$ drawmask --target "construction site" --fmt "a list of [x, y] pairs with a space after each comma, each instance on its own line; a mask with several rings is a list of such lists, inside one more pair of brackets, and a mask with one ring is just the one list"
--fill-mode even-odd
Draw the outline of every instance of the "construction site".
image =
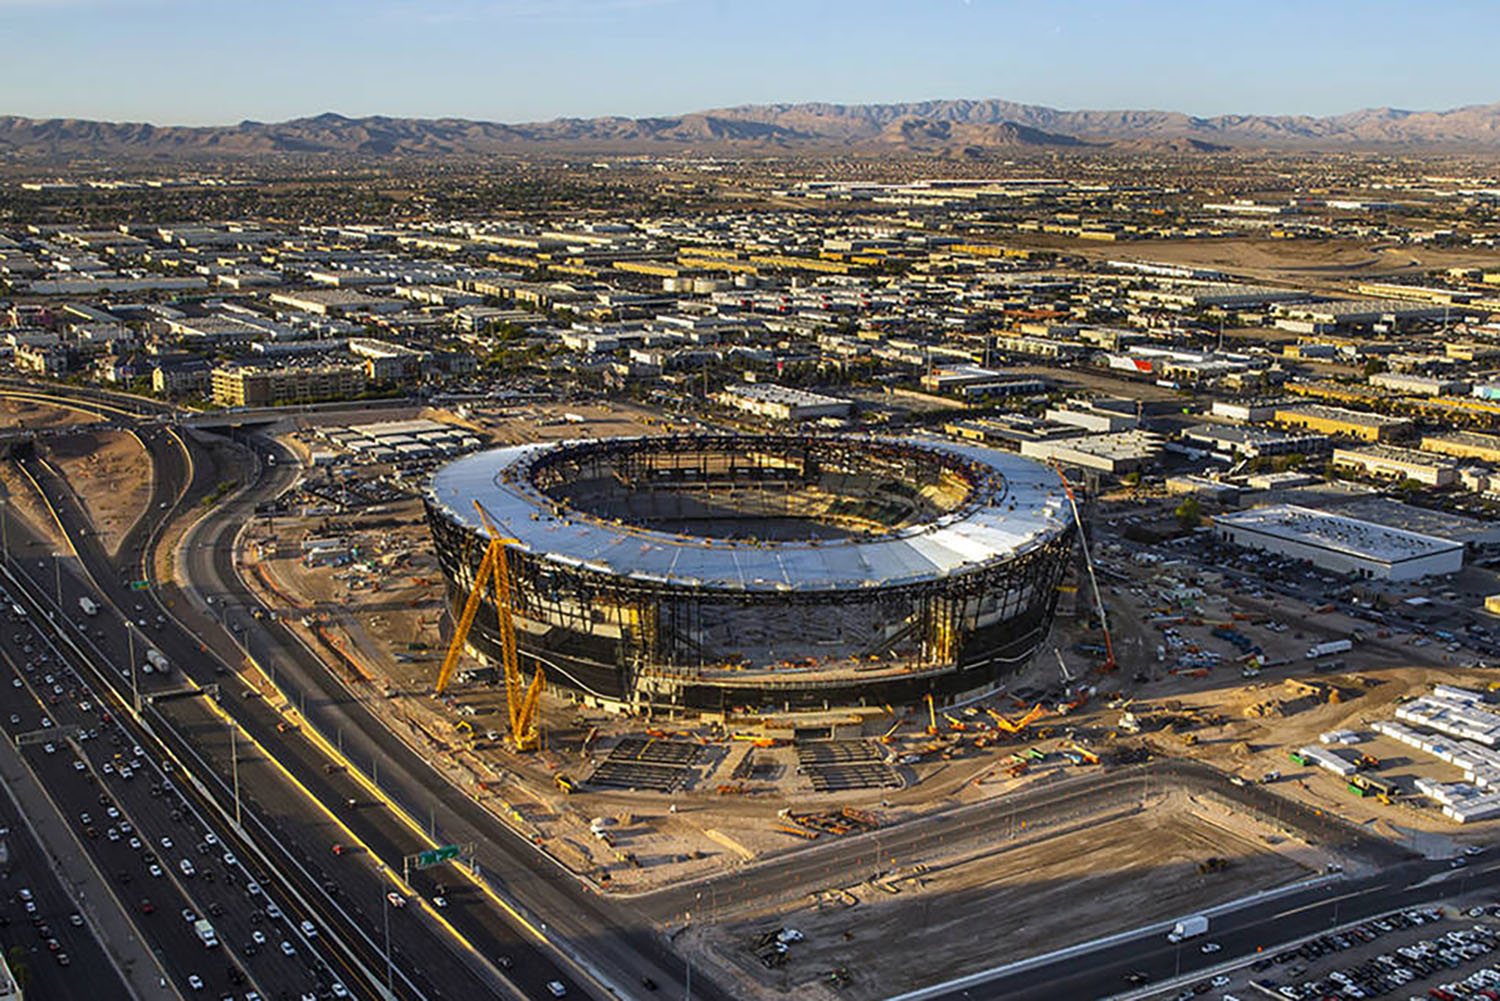
[[[1082, 517], [1096, 526], [1086, 553], [1067, 517], [1063, 541], [1074, 548], [1050, 581], [1055, 617], [1024, 663], [976, 692], [930, 691], [913, 699], [803, 707], [759, 703], [711, 708], [593, 700], [528, 651], [530, 607], [516, 594], [526, 556], [486, 503], [473, 507], [468, 587], [450, 589], [428, 535], [431, 497], [404, 496], [332, 509], [311, 495], [251, 524], [242, 537], [242, 560], [270, 610], [303, 632], [350, 687], [463, 790], [606, 894], [653, 897], [687, 881], [704, 880], [703, 901], [664, 930], [742, 983], [745, 996], [879, 996], [898, 985], [983, 965], [994, 950], [943, 928], [1003, 912], [1019, 951], [1038, 951], [1339, 867], [1357, 871], [1371, 861], [1288, 817], [1340, 817], [1393, 847], [1441, 856], [1488, 834], [1491, 820], [1459, 824], [1421, 790], [1463, 779], [1452, 757], [1422, 756], [1375, 725], [1442, 683], [1489, 692], [1485, 671], [1446, 663], [1441, 651], [1370, 634], [1352, 657], [1307, 660], [1308, 645], [1357, 629], [1321, 606], [1249, 596], [1223, 568], [1142, 559], [1090, 510], [1129, 511], [1136, 501], [1091, 497]], [[725, 875], [807, 851], [837, 850], [860, 861], [741, 906], [716, 889]], [[680, 674], [800, 678], [822, 670], [745, 660], [733, 672], [716, 659], [682, 667]], [[932, 969], [884, 954], [880, 935], [922, 928]], [[1097, 907], [1050, 925], [1047, 887], [1076, 894], [1080, 880]], [[1072, 515], [1067, 480], [1042, 467], [1035, 488], [1055, 493], [1054, 510]], [[1276, 814], [1205, 793], [1224, 786], [1271, 797]], [[812, 550], [849, 536], [826, 524], [816, 547], [781, 523], [782, 535]], [[765, 524], [733, 542], [760, 554]], [[483, 629], [493, 645], [474, 656], [473, 632]], [[1190, 781], [1170, 771], [1184, 763], [1205, 771]], [[1338, 745], [1341, 732], [1360, 734], [1356, 745]], [[378, 466], [358, 475], [372, 482], [386, 475]], [[638, 529], [611, 516], [611, 530]], [[599, 494], [578, 496], [599, 511]]]

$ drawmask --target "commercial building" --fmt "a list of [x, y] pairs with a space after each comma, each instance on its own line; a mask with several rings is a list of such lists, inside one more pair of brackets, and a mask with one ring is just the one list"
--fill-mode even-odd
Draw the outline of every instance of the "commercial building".
[[1400, 480], [1412, 480], [1427, 486], [1444, 487], [1454, 484], [1458, 478], [1458, 466], [1421, 450], [1380, 445], [1354, 449], [1334, 449], [1333, 463], [1339, 469], [1364, 475]]
[[1308, 430], [1330, 435], [1338, 435], [1373, 442], [1390, 440], [1406, 432], [1410, 426], [1409, 421], [1399, 418], [1318, 404], [1297, 404], [1277, 408], [1273, 415], [1274, 422], [1284, 427]]
[[335, 288], [331, 289], [315, 289], [274, 293], [268, 298], [271, 303], [299, 311], [326, 316], [354, 313], [379, 313], [400, 312], [407, 304], [397, 299], [376, 297], [345, 289]]
[[1470, 385], [1467, 381], [1403, 373], [1387, 372], [1370, 376], [1368, 382], [1372, 386], [1401, 393], [1430, 396], [1439, 396], [1468, 393]]
[[1118, 475], [1142, 469], [1154, 461], [1160, 450], [1161, 442], [1157, 435], [1141, 430], [1133, 430], [1115, 433], [1081, 436], [1041, 441], [1021, 442], [1020, 454], [1025, 457], [1046, 461], [1055, 460], [1061, 464], [1097, 470]]
[[1493, 463], [1500, 463], [1500, 436], [1463, 431], [1424, 436], [1421, 441], [1422, 450], [1464, 459], [1470, 459]]
[[796, 421], [820, 418], [845, 418], [852, 410], [852, 401], [784, 386], [758, 383], [735, 383], [727, 386], [717, 397], [719, 403], [764, 417], [782, 421]]
[[1329, 437], [1319, 434], [1289, 433], [1253, 428], [1204, 423], [1187, 428], [1180, 433], [1184, 440], [1207, 447], [1215, 451], [1248, 458], [1282, 455], [1318, 453], [1326, 451], [1330, 445]]
[[219, 366], [212, 371], [212, 399], [220, 406], [266, 406], [344, 398], [363, 392], [366, 387], [365, 368], [357, 365], [275, 367], [232, 364]]
[[1283, 398], [1264, 398], [1221, 400], [1215, 400], [1211, 406], [1210, 413], [1214, 416], [1245, 423], [1266, 423], [1272, 420], [1277, 410], [1284, 407], [1296, 405], [1293, 401]]
[[1276, 505], [1216, 516], [1213, 520], [1215, 534], [1221, 540], [1245, 547], [1307, 560], [1322, 569], [1374, 579], [1403, 580], [1454, 573], [1462, 567], [1464, 547], [1457, 542], [1294, 505]]

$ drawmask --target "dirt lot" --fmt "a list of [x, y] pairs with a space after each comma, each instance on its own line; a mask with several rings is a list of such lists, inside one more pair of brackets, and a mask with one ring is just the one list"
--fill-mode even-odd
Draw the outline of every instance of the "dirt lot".
[[[1080, 825], [1066, 835], [985, 854], [887, 883], [894, 892], [863, 883], [782, 912], [689, 931], [683, 938], [707, 961], [727, 967], [745, 996], [878, 998], [1080, 941], [1122, 926], [1122, 914], [1132, 926], [1148, 924], [1308, 875], [1310, 870], [1297, 859], [1268, 850], [1248, 823], [1224, 826], [1224, 817], [1200, 812], [1191, 801], [1175, 796], [1142, 814]], [[791, 945], [784, 967], [765, 968], [750, 947], [758, 934], [782, 927], [795, 928], [807, 937]], [[1211, 856], [1230, 858], [1230, 868], [1218, 874], [1199, 875], [1196, 864]], [[831, 970], [847, 967], [851, 985], [836, 992], [822, 982]]]
[[0, 396], [0, 429], [48, 430], [70, 425], [96, 422], [97, 418], [91, 415], [72, 410]]
[[46, 456], [65, 478], [82, 503], [98, 536], [108, 552], [115, 555], [126, 534], [143, 512], [151, 497], [152, 479], [145, 450], [133, 435], [122, 432], [82, 433], [49, 439], [46, 444]]

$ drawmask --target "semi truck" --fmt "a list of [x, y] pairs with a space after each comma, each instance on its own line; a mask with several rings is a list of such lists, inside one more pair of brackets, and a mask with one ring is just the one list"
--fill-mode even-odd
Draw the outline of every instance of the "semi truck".
[[98, 611], [98, 605], [90, 598], [85, 596], [79, 598], [78, 603], [80, 609], [85, 616], [95, 616]]
[[1353, 645], [1352, 641], [1348, 639], [1321, 642], [1310, 647], [1306, 653], [1306, 659], [1310, 660], [1350, 651]]
[[215, 930], [208, 920], [199, 918], [193, 924], [194, 930], [205, 948], [213, 948], [220, 945]]
[[153, 669], [164, 674], [170, 673], [170, 665], [166, 658], [157, 650], [153, 648], [147, 650], [145, 657], [147, 664], [146, 670], [148, 673]]
[[1204, 916], [1191, 916], [1180, 920], [1176, 923], [1167, 937], [1169, 942], [1178, 943], [1206, 933], [1208, 929], [1208, 918]]

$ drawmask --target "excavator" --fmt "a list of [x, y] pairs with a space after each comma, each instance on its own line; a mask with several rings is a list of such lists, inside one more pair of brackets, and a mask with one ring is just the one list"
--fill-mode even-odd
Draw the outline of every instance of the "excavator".
[[518, 752], [536, 751], [541, 745], [536, 710], [545, 681], [543, 671], [538, 667], [529, 685], [524, 687], [518, 663], [517, 643], [513, 618], [513, 591], [506, 546], [517, 540], [500, 537], [484, 509], [475, 503], [489, 540], [438, 676], [435, 693], [441, 695], [451, 680], [486, 589], [492, 590], [498, 613], [511, 742]]
[[1088, 546], [1088, 540], [1081, 518], [1074, 491], [1059, 462], [1054, 458], [1051, 463], [1063, 486], [1071, 508], [1078, 533], [1086, 568], [1088, 574], [1105, 643], [1105, 660], [1098, 665], [1097, 670], [1102, 673], [1114, 670], [1118, 665], [1114, 651], [1105, 608], [1090, 552]]

